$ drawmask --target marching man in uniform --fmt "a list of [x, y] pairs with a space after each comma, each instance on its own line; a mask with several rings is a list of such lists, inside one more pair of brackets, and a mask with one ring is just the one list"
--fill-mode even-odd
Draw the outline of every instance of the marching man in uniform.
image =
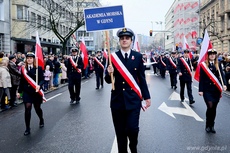
[[172, 90], [173, 88], [176, 89], [177, 87], [177, 66], [178, 62], [176, 56], [176, 51], [172, 51], [171, 53], [171, 57], [168, 58], [167, 68], [167, 72], [165, 73], [169, 72], [170, 76], [170, 81]]
[[68, 87], [70, 95], [70, 100], [71, 98], [70, 104], [73, 104], [75, 100], [78, 104], [80, 100], [81, 81], [82, 73], [83, 64], [82, 59], [77, 48], [72, 48], [71, 51], [72, 56], [68, 59], [67, 66], [67, 71], [68, 83]]
[[185, 84], [187, 88], [187, 92], [189, 99], [189, 103], [190, 105], [194, 103], [195, 103], [192, 93], [192, 68], [191, 61], [189, 57], [189, 50], [184, 50], [184, 57], [180, 57], [182, 58], [178, 59], [178, 63], [177, 70], [179, 75], [180, 85], [180, 94], [181, 102], [184, 102], [185, 97], [184, 96], [184, 92]]
[[101, 55], [101, 51], [97, 51], [97, 53], [95, 57], [94, 58], [94, 68], [96, 76], [96, 89], [100, 89], [99, 88], [101, 84], [101, 88], [103, 88], [103, 78], [104, 80], [103, 76], [104, 72], [104, 67], [106, 63], [106, 59]]
[[[144, 67], [142, 59], [142, 55], [138, 52], [134, 51], [130, 49], [132, 42], [133, 36], [134, 34], [132, 30], [127, 28], [122, 29], [118, 30], [117, 34], [121, 48], [122, 49], [112, 54], [111, 53], [111, 57], [112, 65], [108, 66], [105, 78], [106, 83], [112, 83], [110, 75], [114, 74], [113, 75], [115, 79], [114, 89], [111, 93], [111, 99], [110, 104], [114, 126], [117, 139], [118, 149], [120, 153], [127, 153], [127, 137], [129, 140], [129, 147], [132, 153], [137, 153], [137, 149], [139, 126], [139, 117], [141, 108], [146, 109], [151, 106], [150, 96], [149, 92], [145, 78]], [[145, 99], [146, 105], [142, 105], [142, 100]]]

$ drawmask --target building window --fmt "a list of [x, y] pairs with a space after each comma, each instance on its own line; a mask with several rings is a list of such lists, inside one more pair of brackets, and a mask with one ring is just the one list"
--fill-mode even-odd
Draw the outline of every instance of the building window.
[[42, 18], [43, 24], [43, 28], [45, 31], [46, 27], [46, 18], [44, 17]]
[[22, 20], [23, 18], [23, 6], [19, 5], [17, 5], [17, 19]]
[[228, 30], [230, 30], [230, 14], [228, 14], [228, 18], [227, 25]]
[[89, 35], [90, 34], [85, 31], [78, 31], [78, 35], [79, 37], [83, 37], [87, 36], [88, 38]]
[[28, 8], [22, 5], [17, 5], [17, 19], [20, 20], [24, 20], [28, 21]]
[[0, 51], [3, 51], [3, 34], [0, 34]]
[[34, 26], [36, 26], [36, 14], [32, 12], [31, 13], [31, 24]]
[[220, 29], [222, 33], [224, 30], [224, 17], [221, 17], [221, 24], [220, 22], [221, 26], [220, 28], [222, 29]]
[[41, 16], [39, 15], [37, 15], [37, 27], [40, 28], [41, 28]]
[[4, 13], [3, 0], [0, 0], [0, 20], [4, 20]]

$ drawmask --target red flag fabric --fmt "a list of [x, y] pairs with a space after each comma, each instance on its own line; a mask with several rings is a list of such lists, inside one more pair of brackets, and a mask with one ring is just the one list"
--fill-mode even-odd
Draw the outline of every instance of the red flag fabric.
[[103, 52], [104, 59], [105, 57], [107, 60], [108, 56], [107, 51], [105, 49]]
[[136, 51], [140, 52], [140, 46], [139, 48], [138, 38], [136, 34], [135, 36], [135, 41], [134, 39], [133, 49]]
[[[185, 50], [189, 50], [190, 48], [187, 42], [185, 35], [184, 36], [184, 40], [183, 49]], [[192, 59], [192, 55], [193, 57], [191, 50], [189, 53], [189, 58]]]
[[83, 37], [81, 42], [80, 45], [80, 49], [82, 52], [82, 57], [84, 66], [84, 70], [87, 66], [88, 64], [88, 56], [87, 49], [85, 45], [84, 37]]
[[37, 59], [38, 57], [38, 66], [41, 66], [43, 71], [44, 69], [44, 62], [42, 48], [41, 46], [39, 36], [37, 31], [36, 34], [36, 40], [35, 55]]
[[198, 61], [198, 65], [196, 69], [195, 76], [194, 74], [194, 79], [198, 81], [199, 83], [200, 69], [200, 64], [204, 61], [205, 61], [207, 57], [207, 53], [209, 49], [212, 49], [212, 45], [206, 28], [204, 38], [202, 44], [200, 53]]

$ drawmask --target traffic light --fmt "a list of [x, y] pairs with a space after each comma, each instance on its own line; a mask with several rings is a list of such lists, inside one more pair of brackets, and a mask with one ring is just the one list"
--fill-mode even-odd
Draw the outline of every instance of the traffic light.
[[153, 30], [150, 30], [150, 36], [152, 36], [152, 34]]
[[167, 41], [169, 39], [169, 35], [167, 35]]

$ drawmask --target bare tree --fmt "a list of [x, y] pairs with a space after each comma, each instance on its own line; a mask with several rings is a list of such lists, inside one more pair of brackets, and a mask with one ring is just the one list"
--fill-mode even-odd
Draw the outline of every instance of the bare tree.
[[[66, 49], [67, 43], [76, 30], [78, 29], [85, 24], [83, 12], [83, 8], [78, 7], [80, 2], [75, 2], [72, 0], [56, 0], [56, 2], [53, 0], [45, 0], [44, 3], [45, 1], [44, 9], [48, 12], [44, 13], [48, 15], [48, 29], [53, 31], [54, 33], [60, 41], [62, 45], [62, 53], [64, 54], [66, 53]], [[40, 25], [43, 26], [45, 25]]]

